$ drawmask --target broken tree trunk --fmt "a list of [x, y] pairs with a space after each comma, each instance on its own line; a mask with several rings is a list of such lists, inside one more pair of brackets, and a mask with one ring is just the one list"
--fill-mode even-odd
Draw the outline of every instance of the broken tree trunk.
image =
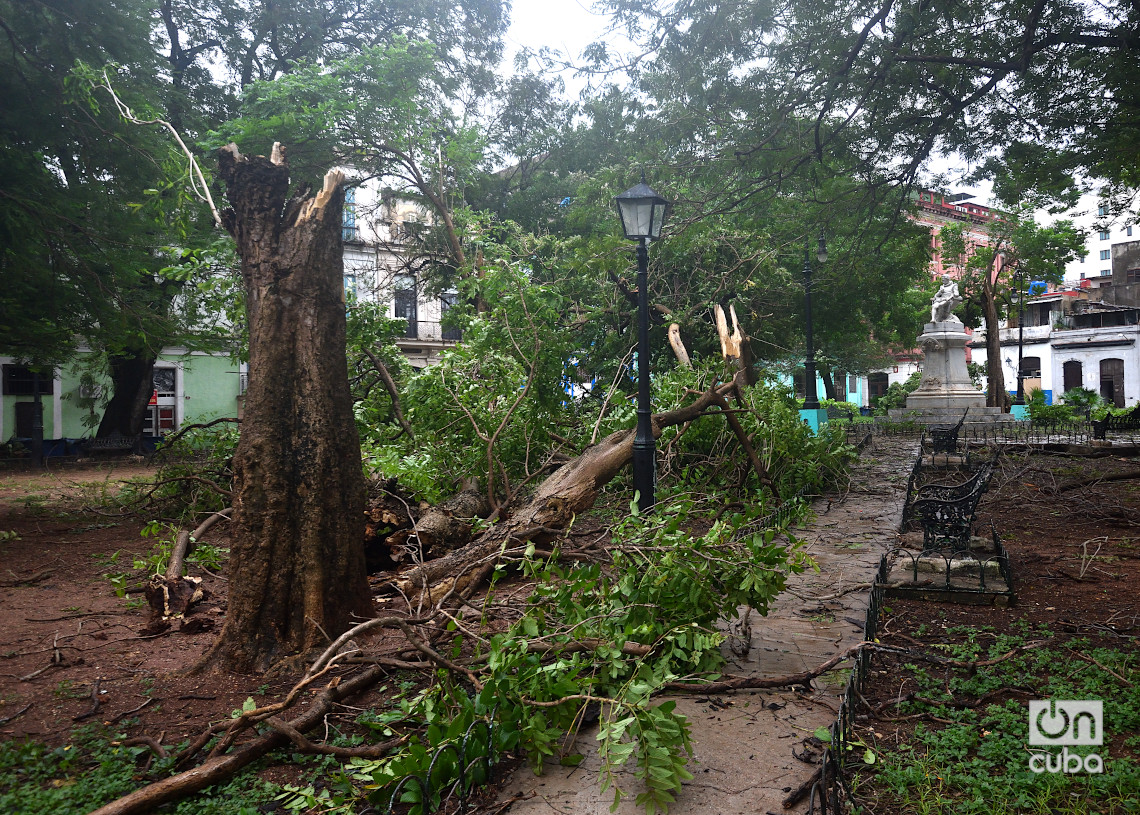
[[280, 660], [316, 649], [360, 619], [374, 616], [363, 554], [366, 490], [347, 374], [342, 267], [341, 218], [344, 176], [336, 170], [326, 174], [323, 189], [313, 198], [288, 198], [289, 175], [280, 146], [275, 144], [272, 157], [244, 156], [231, 144], [219, 152], [220, 173], [232, 208], [225, 213], [224, 223], [236, 240], [245, 290], [250, 338], [249, 380], [241, 436], [234, 458], [234, 533], [229, 568], [228, 612], [223, 630], [197, 669], [221, 669], [242, 672], [264, 671]]
[[388, 545], [412, 549], [418, 560], [434, 557], [466, 545], [473, 537], [472, 518], [487, 518], [493, 512], [485, 492], [476, 479], [462, 491], [438, 506], [434, 507], [413, 523], [413, 528], [396, 531], [388, 539]]
[[200, 579], [183, 577], [182, 572], [186, 557], [201, 537], [219, 521], [229, 519], [233, 508], [226, 508], [209, 516], [193, 531], [183, 530], [177, 535], [166, 572], [163, 576], [155, 575], [144, 590], [153, 614], [157, 617], [169, 617], [183, 615], [191, 604], [201, 599]]
[[680, 326], [676, 323], [672, 323], [668, 329], [668, 340], [681, 367], [688, 369], [692, 369], [692, 364], [680, 334]]
[[[529, 502], [466, 547], [412, 569], [400, 576], [396, 586], [407, 595], [414, 595], [425, 589], [434, 601], [450, 591], [482, 578], [503, 550], [528, 541], [544, 542], [554, 538], [569, 525], [574, 516], [592, 507], [601, 489], [631, 460], [634, 431], [630, 429], [616, 432], [589, 447], [580, 455], [562, 466], [543, 482]], [[695, 420], [743, 383], [746, 375], [739, 371], [732, 380], [711, 389], [683, 408], [654, 415], [652, 419], [653, 436], [658, 438], [664, 428]]]

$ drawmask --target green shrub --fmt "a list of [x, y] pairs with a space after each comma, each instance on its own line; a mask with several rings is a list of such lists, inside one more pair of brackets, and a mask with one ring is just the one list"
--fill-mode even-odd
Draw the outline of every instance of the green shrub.
[[1094, 391], [1087, 388], [1080, 387], [1067, 390], [1062, 397], [1062, 402], [1071, 408], [1075, 414], [1085, 414], [1100, 408], [1105, 404], [1102, 398]]
[[1073, 416], [1073, 409], [1067, 405], [1047, 405], [1044, 392], [1038, 388], [1034, 388], [1030, 393], [1030, 399], [1028, 405], [1028, 409], [1032, 425], [1040, 425], [1055, 424], [1072, 420]]
[[891, 383], [884, 395], [871, 400], [875, 415], [886, 415], [888, 410], [906, 408], [906, 397], [917, 389], [921, 383], [921, 372], [913, 372], [905, 383]]

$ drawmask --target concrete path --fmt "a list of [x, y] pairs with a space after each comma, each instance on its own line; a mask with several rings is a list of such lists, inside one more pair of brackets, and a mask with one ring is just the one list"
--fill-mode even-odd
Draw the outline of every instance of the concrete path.
[[[917, 453], [917, 439], [877, 437], [856, 464], [849, 493], [821, 498], [813, 506], [817, 517], [797, 532], [820, 570], [790, 577], [787, 588], [764, 617], [746, 612], [732, 629], [735, 654], [726, 647], [727, 673], [768, 677], [783, 676], [815, 667], [861, 640], [870, 587], [883, 552], [897, 544], [906, 481]], [[694, 752], [689, 768], [696, 778], [686, 784], [669, 812], [686, 815], [783, 814], [807, 812], [807, 801], [785, 811], [782, 800], [814, 772], [814, 754], [801, 761], [793, 753], [804, 755], [803, 739], [833, 723], [848, 671], [835, 671], [814, 682], [810, 692], [752, 691], [697, 697], [677, 697], [678, 708], [691, 722]], [[606, 815], [613, 802], [612, 792], [599, 793], [599, 761], [593, 748], [595, 732], [582, 732], [577, 747], [587, 758], [578, 768], [551, 767], [540, 778], [521, 767], [504, 786], [499, 801], [515, 795], [526, 796], [507, 810], [514, 815]], [[618, 782], [628, 794], [616, 811], [620, 815], [644, 813], [633, 801], [642, 787], [630, 774], [623, 774]]]

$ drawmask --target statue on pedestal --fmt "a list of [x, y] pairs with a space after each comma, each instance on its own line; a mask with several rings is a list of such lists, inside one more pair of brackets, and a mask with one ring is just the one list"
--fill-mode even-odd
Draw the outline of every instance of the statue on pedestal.
[[921, 382], [919, 388], [907, 397], [906, 405], [908, 409], [949, 409], [954, 411], [985, 406], [985, 396], [970, 380], [966, 363], [966, 346], [970, 338], [961, 321], [952, 314], [952, 309], [963, 301], [957, 285], [950, 276], [943, 274], [941, 285], [931, 302], [931, 321], [917, 340], [924, 353]]
[[931, 322], [936, 323], [948, 321], [960, 322], [952, 313], [952, 309], [963, 301], [957, 285], [948, 274], [943, 274], [941, 286], [934, 296], [931, 307]]

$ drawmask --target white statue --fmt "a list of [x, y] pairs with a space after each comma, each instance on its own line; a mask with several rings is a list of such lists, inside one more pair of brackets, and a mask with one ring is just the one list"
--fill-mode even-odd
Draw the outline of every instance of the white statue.
[[947, 321], [961, 322], [952, 313], [952, 309], [963, 301], [956, 283], [947, 274], [943, 274], [941, 286], [934, 296], [931, 307], [931, 322], [937, 323]]

